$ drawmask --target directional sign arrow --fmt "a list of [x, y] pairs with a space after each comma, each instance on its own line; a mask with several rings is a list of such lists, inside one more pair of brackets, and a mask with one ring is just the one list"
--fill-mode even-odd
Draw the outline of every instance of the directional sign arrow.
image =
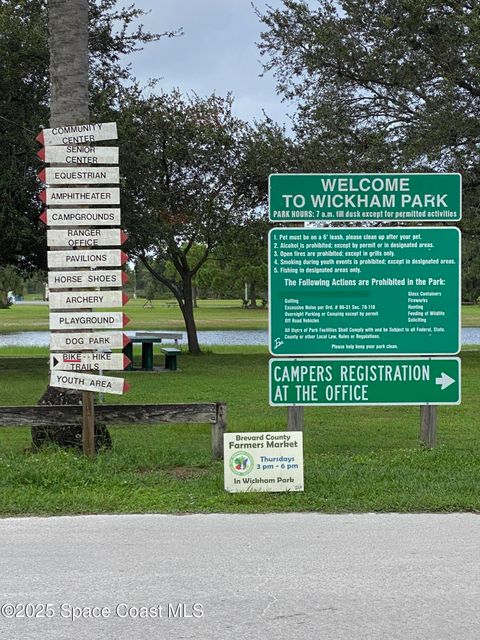
[[71, 125], [47, 129], [44, 129], [37, 135], [36, 140], [41, 144], [46, 146], [51, 145], [61, 145], [88, 144], [102, 140], [113, 140], [118, 138], [116, 123], [93, 123], [95, 124]]
[[48, 251], [47, 256], [48, 268], [69, 268], [94, 266], [107, 267], [113, 267], [120, 266], [126, 263], [129, 256], [120, 250], [114, 249], [95, 249], [93, 250], [50, 251]]
[[37, 152], [37, 156], [44, 162], [51, 163], [66, 164], [72, 166], [86, 165], [91, 166], [110, 164], [118, 164], [119, 156], [118, 147], [101, 147], [93, 145], [72, 145], [70, 146], [50, 146], [44, 147]]
[[57, 167], [50, 167], [39, 171], [38, 177], [41, 182], [51, 185], [100, 184], [114, 184], [119, 183], [120, 179], [118, 167]]
[[83, 353], [82, 352], [76, 353], [65, 352], [51, 355], [50, 366], [50, 370], [72, 370], [76, 371], [89, 370], [122, 370], [132, 362], [126, 355], [119, 353], [105, 352]]
[[50, 378], [50, 386], [62, 388], [109, 393], [120, 395], [127, 392], [130, 387], [127, 381], [121, 378], [87, 374], [77, 372], [63, 371], [52, 371]]
[[443, 390], [447, 388], [451, 385], [455, 383], [455, 379], [454, 379], [447, 374], [443, 372], [442, 372], [440, 377], [435, 378], [435, 382], [436, 384], [441, 386], [441, 390]]
[[123, 312], [89, 312], [52, 312], [49, 317], [50, 323], [50, 329], [54, 330], [95, 329], [113, 329], [122, 328], [127, 325], [130, 320]]
[[87, 291], [51, 292], [49, 298], [49, 304], [51, 309], [84, 309], [89, 307], [96, 308], [120, 307], [128, 303], [129, 297], [119, 289], [112, 291]]
[[118, 331], [116, 332], [101, 332], [83, 333], [79, 332], [71, 333], [67, 333], [59, 332], [50, 334], [50, 351], [66, 351], [74, 349], [77, 351], [89, 351], [103, 349], [121, 349], [131, 342], [130, 336], [122, 332]]
[[118, 226], [121, 224], [121, 210], [118, 208], [71, 208], [65, 209], [51, 208], [47, 208], [40, 217], [41, 221], [48, 225], [59, 227], [105, 226], [107, 227]]
[[85, 248], [90, 247], [92, 248], [106, 246], [119, 246], [128, 240], [128, 236], [123, 230], [107, 228], [103, 229], [91, 228], [69, 228], [67, 229], [49, 229], [47, 232], [47, 245], [50, 247], [64, 247], [68, 246], [72, 247]]
[[39, 192], [39, 197], [42, 202], [50, 205], [54, 205], [105, 204], [119, 205], [120, 201], [120, 189], [117, 187], [49, 187]]
[[120, 287], [128, 282], [128, 275], [123, 271], [111, 269], [96, 269], [88, 271], [77, 270], [71, 271], [50, 271], [48, 274], [48, 285], [50, 290], [59, 289], [78, 289], [94, 287], [97, 289], [105, 288]]

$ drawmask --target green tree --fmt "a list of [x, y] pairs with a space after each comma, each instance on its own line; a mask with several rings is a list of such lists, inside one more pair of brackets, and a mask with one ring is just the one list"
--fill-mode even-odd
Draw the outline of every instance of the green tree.
[[24, 282], [18, 271], [10, 265], [4, 267], [0, 267], [0, 307], [5, 308], [10, 307], [11, 302], [8, 298], [8, 294], [11, 290], [15, 295], [19, 295], [23, 292], [24, 286]]
[[[46, 126], [49, 120], [49, 61], [47, 0], [3, 0], [0, 4], [0, 144], [2, 151], [0, 155], [0, 223], [2, 230], [0, 237], [0, 265], [12, 264], [26, 270], [46, 266], [45, 228], [38, 220], [38, 202], [35, 196], [38, 186], [36, 175], [39, 164], [36, 160], [38, 145], [35, 140], [41, 126]], [[143, 45], [164, 35], [171, 36], [180, 33], [150, 34], [135, 23], [146, 13], [132, 5], [127, 8], [117, 8], [116, 0], [89, 0], [89, 105], [93, 119], [114, 118], [118, 103], [117, 98], [123, 83], [133, 83], [128, 66], [122, 64], [122, 58]], [[53, 2], [52, 9], [61, 13], [67, 2]]]
[[[184, 318], [190, 351], [197, 354], [200, 350], [195, 323], [192, 287], [198, 272], [232, 225], [244, 219], [257, 206], [265, 200], [267, 176], [258, 174], [259, 166], [251, 163], [253, 128], [232, 115], [232, 98], [184, 96], [178, 91], [146, 98], [128, 92], [122, 110], [121, 126], [125, 149], [121, 155], [122, 171], [125, 180], [123, 192], [125, 219], [129, 235], [129, 252], [141, 260], [148, 270], [171, 291], [177, 300]], [[152, 258], [160, 263], [170, 261], [176, 272], [175, 278], [153, 269]]]
[[[303, 151], [299, 166], [306, 171], [459, 171], [463, 174], [464, 197], [463, 232], [469, 236], [468, 249], [475, 256], [480, 251], [480, 221], [477, 204], [480, 196], [480, 59], [478, 52], [480, 29], [480, 6], [478, 2], [451, 0], [322, 0], [313, 9], [300, 0], [285, 0], [282, 9], [269, 9], [260, 17], [266, 28], [261, 37], [260, 49], [265, 58], [265, 68], [275, 73], [279, 92], [298, 107], [293, 122], [298, 141]], [[480, 273], [474, 287], [480, 294]]]

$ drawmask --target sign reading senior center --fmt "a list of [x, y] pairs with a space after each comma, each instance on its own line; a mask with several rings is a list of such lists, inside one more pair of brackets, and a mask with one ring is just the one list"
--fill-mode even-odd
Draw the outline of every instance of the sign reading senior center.
[[272, 174], [269, 178], [269, 216], [271, 221], [311, 221], [315, 220], [338, 221], [363, 221], [367, 220], [402, 221], [456, 221], [461, 219], [461, 175], [457, 173], [409, 173], [407, 174]]
[[292, 431], [287, 433], [283, 432], [262, 432], [228, 433], [224, 434], [224, 468], [225, 490], [229, 492], [269, 492], [304, 491], [303, 466], [303, 433]]

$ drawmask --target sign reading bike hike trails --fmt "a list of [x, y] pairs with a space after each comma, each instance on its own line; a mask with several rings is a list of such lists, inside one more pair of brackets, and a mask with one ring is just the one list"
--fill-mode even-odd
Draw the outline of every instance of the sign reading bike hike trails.
[[269, 237], [269, 304], [270, 350], [273, 355], [412, 355], [457, 354], [460, 348], [460, 232], [457, 228], [405, 227], [373, 228], [273, 229]]
[[226, 491], [234, 493], [239, 492], [271, 492], [304, 491], [303, 436], [302, 431], [291, 431], [287, 433], [270, 432], [224, 433], [224, 478]]
[[328, 221], [355, 221], [359, 222], [373, 220], [396, 221], [453, 221], [461, 219], [461, 175], [456, 173], [433, 174], [429, 173], [394, 174], [272, 174], [269, 178], [269, 218], [274, 222], [323, 220]]
[[275, 358], [270, 360], [270, 405], [275, 406], [290, 405], [311, 406], [355, 405], [381, 405], [456, 404], [460, 403], [461, 379], [459, 358], [385, 359], [370, 358], [356, 359], [337, 358], [323, 359], [304, 358], [300, 360]]

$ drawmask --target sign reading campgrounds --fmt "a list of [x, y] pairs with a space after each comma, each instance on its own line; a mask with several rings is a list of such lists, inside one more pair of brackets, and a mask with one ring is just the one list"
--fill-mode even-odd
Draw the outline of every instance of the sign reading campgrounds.
[[273, 355], [414, 355], [457, 354], [460, 348], [460, 231], [451, 227], [390, 227], [373, 228], [272, 229], [269, 240], [269, 306], [270, 350]]
[[225, 489], [229, 492], [269, 492], [304, 491], [303, 456], [303, 435], [301, 431], [291, 431], [287, 433], [279, 432], [268, 432], [224, 433], [224, 469]]
[[269, 178], [269, 220], [278, 222], [323, 220], [328, 221], [367, 221], [371, 220], [398, 221], [452, 221], [461, 219], [461, 175], [456, 173], [418, 173], [394, 174], [272, 174]]
[[117, 128], [115, 123], [90, 124], [66, 126], [43, 130], [36, 139], [46, 146], [37, 153], [43, 161], [56, 165], [42, 169], [38, 174], [45, 187], [39, 194], [40, 200], [48, 206], [39, 218], [48, 225], [47, 242], [50, 249], [47, 253], [49, 294], [51, 339], [50, 348], [51, 385], [62, 388], [120, 394], [128, 390], [128, 385], [123, 379], [79, 373], [85, 371], [122, 370], [131, 361], [122, 353], [113, 353], [111, 349], [120, 349], [130, 341], [122, 332], [111, 332], [125, 326], [129, 319], [120, 311], [96, 311], [95, 309], [122, 307], [129, 299], [120, 289], [126, 280], [125, 274], [118, 268], [128, 260], [128, 256], [118, 248], [128, 237], [120, 228], [120, 209], [111, 207], [120, 203], [120, 190], [116, 185], [120, 182], [119, 166], [102, 166], [118, 164], [118, 148], [97, 146], [97, 141], [117, 139]]
[[339, 358], [321, 359], [305, 358], [300, 360], [276, 358], [270, 360], [269, 378], [270, 382], [270, 405], [275, 406], [290, 405], [311, 406], [359, 405], [412, 405], [431, 404], [440, 405], [460, 403], [461, 387], [461, 366], [459, 358], [399, 358], [395, 359], [365, 358]]

